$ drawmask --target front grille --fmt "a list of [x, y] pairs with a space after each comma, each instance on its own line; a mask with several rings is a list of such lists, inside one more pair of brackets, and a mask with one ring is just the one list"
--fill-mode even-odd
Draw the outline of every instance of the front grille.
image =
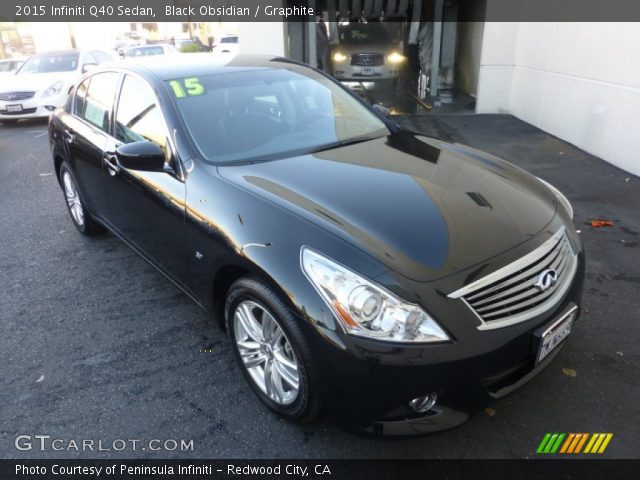
[[[534, 251], [514, 262], [448, 295], [449, 298], [462, 298], [478, 317], [482, 323], [478, 328], [483, 329], [499, 328], [528, 320], [547, 311], [556, 306], [570, 287], [577, 268], [577, 257], [566, 235], [565, 228], [563, 227], [548, 240]], [[556, 275], [556, 283], [546, 282], [546, 289], [541, 286], [543, 274], [548, 281], [552, 270]]]
[[0, 109], [0, 114], [5, 115], [16, 115], [31, 114], [36, 112], [38, 108], [25, 108], [27, 109], [23, 109], [20, 111], [12, 112], [5, 110]]
[[0, 101], [7, 101], [5, 102], [14, 101], [20, 101], [30, 99], [34, 97], [35, 93], [34, 91], [16, 91], [12, 92], [6, 92], [0, 93]]
[[377, 53], [361, 53], [357, 54], [353, 54], [351, 57], [351, 61], [350, 64], [356, 66], [377, 66], [384, 65], [384, 55]]

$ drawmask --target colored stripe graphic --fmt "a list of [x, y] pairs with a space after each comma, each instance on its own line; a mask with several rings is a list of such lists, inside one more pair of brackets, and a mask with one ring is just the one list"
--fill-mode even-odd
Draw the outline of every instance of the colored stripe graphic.
[[547, 433], [543, 438], [536, 451], [538, 453], [556, 453], [562, 442], [566, 434], [564, 433]]
[[613, 436], [613, 433], [567, 433], [546, 433], [543, 438], [538, 447], [535, 453], [542, 454], [553, 454], [557, 453], [564, 454], [577, 454], [581, 453], [590, 454], [603, 453], [606, 449]]
[[603, 453], [610, 441], [613, 435], [612, 433], [594, 433], [587, 446], [584, 453], [589, 453], [593, 454], [598, 453]]

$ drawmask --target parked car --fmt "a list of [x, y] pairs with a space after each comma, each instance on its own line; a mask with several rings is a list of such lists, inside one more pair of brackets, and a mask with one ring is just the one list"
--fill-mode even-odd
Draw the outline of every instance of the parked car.
[[0, 59], [0, 81], [5, 80], [8, 76], [13, 75], [24, 62], [24, 59], [20, 58], [13, 58], [9, 59]]
[[17, 70], [16, 74], [4, 79], [0, 88], [0, 121], [5, 123], [27, 118], [48, 117], [58, 107], [64, 105], [71, 90], [78, 79], [91, 68], [103, 63], [112, 61], [113, 57], [107, 52], [96, 50], [65, 50], [42, 53], [32, 56]]
[[339, 26], [339, 44], [334, 48], [331, 58], [333, 75], [338, 79], [344, 82], [364, 82], [375, 85], [375, 82], [388, 81], [396, 81], [406, 61], [399, 48], [398, 42], [394, 42], [385, 27], [380, 22], [371, 22], [369, 23], [351, 23]]
[[172, 55], [180, 52], [173, 46], [168, 44], [155, 44], [153, 45], [149, 45], [139, 46], [133, 47], [127, 50], [124, 56], [126, 58], [131, 58], [151, 56], [160, 55]]
[[240, 48], [239, 39], [238, 35], [229, 34], [224, 36], [218, 41], [213, 43], [212, 50], [213, 53], [231, 53], [235, 54], [239, 53]]
[[364, 429], [385, 434], [413, 434], [454, 427], [492, 398], [502, 397], [528, 381], [552, 361], [572, 329], [579, 314], [585, 259], [570, 203], [557, 189], [503, 160], [475, 149], [406, 131], [384, 118], [326, 74], [288, 59], [243, 55], [215, 63], [208, 54], [181, 55], [171, 62], [144, 61], [94, 70], [82, 79], [64, 108], [57, 109], [48, 127], [54, 165], [71, 218], [79, 232], [90, 236], [109, 229], [224, 324], [242, 372], [259, 399], [284, 417], [307, 422], [326, 409]]

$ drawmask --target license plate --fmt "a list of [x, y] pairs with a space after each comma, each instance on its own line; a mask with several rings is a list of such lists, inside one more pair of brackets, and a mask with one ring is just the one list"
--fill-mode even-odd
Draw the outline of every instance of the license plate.
[[566, 339], [571, 332], [572, 325], [577, 315], [577, 306], [574, 307], [558, 319], [553, 322], [550, 326], [545, 328], [540, 335], [540, 342], [536, 359], [536, 363], [539, 363]]
[[362, 75], [373, 75], [374, 72], [372, 67], [363, 67], [362, 70]]
[[13, 104], [11, 105], [6, 105], [6, 111], [9, 112], [22, 112], [23, 110], [22, 104]]

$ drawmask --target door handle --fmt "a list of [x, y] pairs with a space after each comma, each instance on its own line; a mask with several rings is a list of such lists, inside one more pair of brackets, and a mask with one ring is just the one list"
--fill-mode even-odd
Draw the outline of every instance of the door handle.
[[106, 166], [110, 176], [114, 176], [120, 171], [120, 167], [119, 163], [117, 159], [117, 155], [112, 153], [105, 153], [103, 156], [103, 162], [105, 166]]
[[70, 144], [71, 143], [73, 143], [75, 139], [75, 135], [73, 134], [71, 130], [65, 130], [64, 133], [64, 137], [66, 142]]

